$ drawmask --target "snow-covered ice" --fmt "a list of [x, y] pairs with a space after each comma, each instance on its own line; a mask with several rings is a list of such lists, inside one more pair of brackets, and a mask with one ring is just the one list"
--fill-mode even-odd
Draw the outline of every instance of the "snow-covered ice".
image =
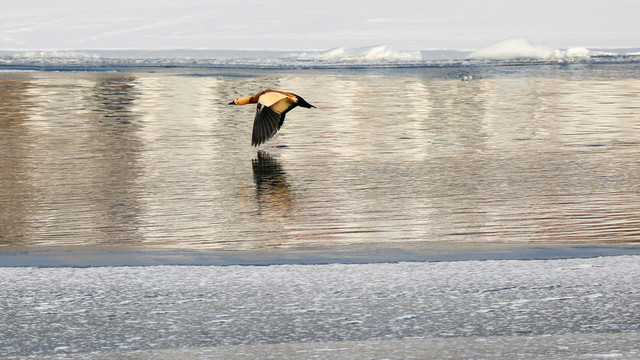
[[398, 51], [387, 46], [375, 46], [370, 47], [351, 49], [346, 49], [342, 47], [330, 50], [311, 57], [310, 58], [315, 60], [344, 61], [353, 61], [357, 62], [368, 61], [418, 61], [422, 60], [422, 54], [418, 51]]
[[468, 55], [468, 59], [484, 59], [499, 60], [522, 59], [541, 59], [543, 60], [569, 58], [583, 58], [589, 56], [590, 51], [583, 47], [576, 47], [570, 48], [565, 51], [555, 49], [545, 45], [535, 45], [525, 38], [515, 38], [501, 41], [476, 51]]
[[354, 353], [392, 358], [467, 358], [490, 357], [496, 354], [506, 358], [546, 356], [568, 358], [638, 358], [640, 352], [640, 256], [617, 256], [586, 259], [544, 260], [509, 260], [360, 264], [250, 266], [167, 266], [72, 268], [0, 268], [0, 357], [75, 358], [142, 358], [201, 357], [247, 358], [259, 354], [264, 358], [350, 358]]

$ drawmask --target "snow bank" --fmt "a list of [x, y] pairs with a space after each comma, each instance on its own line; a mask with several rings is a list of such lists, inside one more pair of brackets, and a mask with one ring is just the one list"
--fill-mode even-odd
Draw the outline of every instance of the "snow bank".
[[573, 47], [575, 48], [570, 48], [566, 50], [565, 56], [567, 57], [574, 58], [587, 57], [591, 55], [590, 50], [587, 49], [583, 47]]
[[301, 58], [306, 58], [310, 60], [341, 62], [387, 62], [410, 61], [418, 61], [422, 60], [422, 54], [418, 51], [399, 51], [385, 45], [378, 46], [348, 49], [343, 47], [332, 49], [325, 52], [311, 54], [305, 53], [300, 55]]
[[588, 49], [581, 47], [576, 47], [568, 49], [564, 51], [556, 49], [543, 45], [533, 45], [530, 41], [525, 38], [516, 38], [506, 40], [493, 44], [470, 54], [467, 58], [472, 59], [506, 60], [521, 59], [540, 59], [545, 60], [582, 57], [588, 57], [590, 53]]
[[42, 59], [98, 59], [99, 55], [82, 52], [70, 51], [29, 51], [31, 52], [26, 52], [13, 56], [17, 58]]

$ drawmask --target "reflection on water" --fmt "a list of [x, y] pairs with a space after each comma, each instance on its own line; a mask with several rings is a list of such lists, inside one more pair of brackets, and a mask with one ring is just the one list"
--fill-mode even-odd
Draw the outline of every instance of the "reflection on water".
[[279, 218], [289, 215], [293, 208], [293, 196], [285, 173], [277, 159], [273, 158], [269, 153], [259, 150], [256, 158], [252, 160], [253, 175], [256, 187], [256, 195], [259, 206], [258, 210], [260, 214], [269, 213], [267, 216]]
[[98, 79], [76, 78], [23, 78], [25, 93], [4, 105], [1, 166], [4, 174], [17, 181], [8, 181], [4, 175], [2, 181], [2, 219], [2, 234], [4, 242], [11, 244], [19, 239], [20, 243], [31, 244], [35, 239], [47, 244], [104, 243], [132, 243], [140, 240], [135, 223], [139, 208], [132, 181], [139, 170], [136, 161], [141, 145], [136, 135], [140, 125], [135, 123], [136, 115], [130, 111], [134, 89], [131, 78], [106, 78]]
[[30, 134], [24, 123], [27, 117], [28, 108], [33, 105], [28, 93], [33, 84], [29, 79], [8, 76], [2, 79], [0, 87], [0, 240], [4, 243], [19, 245], [28, 242], [29, 232], [23, 225], [23, 221], [29, 213], [28, 204], [34, 201], [33, 193], [24, 185], [29, 172], [25, 156], [29, 151], [28, 139]]
[[[44, 73], [0, 74], [0, 246], [71, 245], [118, 245], [240, 249], [315, 244], [409, 241], [529, 242], [632, 242], [640, 240], [640, 122], [640, 86], [634, 66], [608, 65], [598, 69], [567, 70], [558, 67], [541, 74], [474, 74], [474, 81], [461, 82], [458, 76], [430, 76], [432, 70], [263, 72], [250, 77], [159, 74]], [[249, 142], [255, 108], [226, 107], [229, 99], [265, 88], [279, 88], [299, 93], [319, 108], [303, 112], [291, 112], [278, 135], [256, 152]]]

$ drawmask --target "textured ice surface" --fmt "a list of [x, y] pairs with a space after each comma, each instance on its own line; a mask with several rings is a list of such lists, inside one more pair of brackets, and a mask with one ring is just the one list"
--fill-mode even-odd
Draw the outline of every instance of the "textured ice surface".
[[470, 261], [425, 263], [250, 266], [168, 266], [77, 268], [0, 268], [0, 356], [99, 358], [114, 356], [120, 358], [224, 357], [245, 358], [261, 354], [266, 358], [350, 358], [354, 353], [393, 358], [479, 358], [500, 354], [509, 358], [543, 356], [571, 358], [637, 358], [640, 354], [640, 256], [619, 256], [587, 259], [512, 261]]

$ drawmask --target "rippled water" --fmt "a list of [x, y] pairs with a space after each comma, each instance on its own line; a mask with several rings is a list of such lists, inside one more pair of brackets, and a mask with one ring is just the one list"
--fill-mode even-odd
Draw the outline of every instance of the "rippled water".
[[[640, 74], [638, 64], [599, 65], [515, 66], [476, 68], [276, 71], [178, 68], [158, 72], [86, 73], [58, 72], [0, 73], [0, 246], [75, 245], [122, 245], [163, 247], [240, 249], [368, 242], [424, 241], [429, 242], [640, 242]], [[278, 136], [258, 149], [250, 147], [254, 106], [236, 107], [226, 105], [234, 97], [251, 95], [267, 87], [297, 92], [318, 109], [293, 109]], [[460, 74], [473, 73], [473, 81], [460, 81]]]

